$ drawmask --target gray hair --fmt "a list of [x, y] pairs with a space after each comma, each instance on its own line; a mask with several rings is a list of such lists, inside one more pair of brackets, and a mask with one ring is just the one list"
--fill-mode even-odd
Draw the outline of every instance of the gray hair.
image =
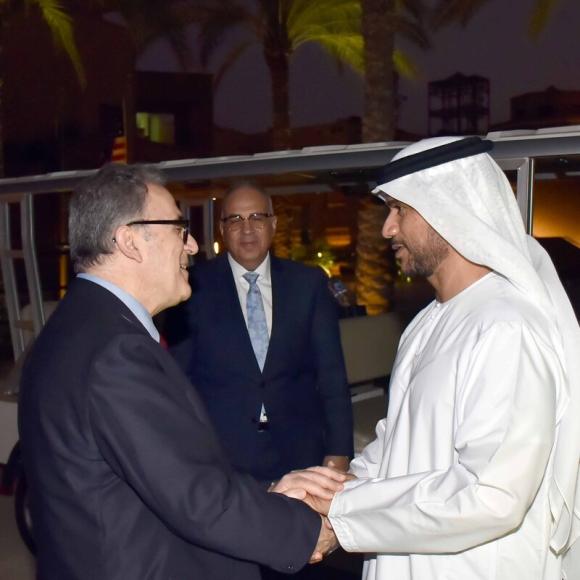
[[69, 235], [70, 253], [74, 266], [75, 272], [81, 272], [94, 265], [101, 263], [103, 257], [112, 254], [114, 249], [114, 232], [118, 227], [142, 216], [148, 192], [147, 184], [164, 185], [163, 175], [157, 170], [147, 165], [135, 165], [107, 164], [96, 173], [82, 182], [72, 196], [69, 208]]

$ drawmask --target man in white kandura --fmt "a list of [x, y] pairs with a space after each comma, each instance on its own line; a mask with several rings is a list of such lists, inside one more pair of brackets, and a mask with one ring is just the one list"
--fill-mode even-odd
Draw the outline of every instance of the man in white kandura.
[[386, 169], [382, 184], [374, 192], [391, 208], [382, 233], [390, 239], [404, 273], [425, 276], [433, 287], [437, 298], [418, 314], [402, 336], [390, 384], [390, 405], [386, 419], [377, 423], [377, 437], [350, 466], [355, 477], [333, 500], [316, 505], [321, 512], [327, 511], [339, 543], [348, 551], [369, 553], [362, 576], [368, 580], [579, 580], [580, 572], [565, 571], [578, 544], [568, 550], [580, 534], [578, 480], [580, 445], [580, 332], [573, 310], [546, 252], [524, 230], [514, 194], [503, 172], [486, 152], [493, 144], [476, 138], [431, 138], [405, 148]]

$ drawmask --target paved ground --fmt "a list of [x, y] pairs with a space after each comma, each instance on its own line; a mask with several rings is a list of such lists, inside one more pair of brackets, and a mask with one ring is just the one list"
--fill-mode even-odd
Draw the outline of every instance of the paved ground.
[[34, 558], [30, 555], [19, 537], [13, 515], [13, 497], [4, 496], [0, 496], [0, 580], [34, 580], [35, 572]]

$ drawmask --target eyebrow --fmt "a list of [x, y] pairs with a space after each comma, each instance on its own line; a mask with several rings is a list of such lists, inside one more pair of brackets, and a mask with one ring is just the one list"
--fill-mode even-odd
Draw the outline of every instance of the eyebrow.
[[408, 209], [413, 209], [413, 207], [401, 201], [394, 198], [389, 197], [387, 201], [385, 203], [389, 209], [392, 209], [396, 207], [402, 207]]

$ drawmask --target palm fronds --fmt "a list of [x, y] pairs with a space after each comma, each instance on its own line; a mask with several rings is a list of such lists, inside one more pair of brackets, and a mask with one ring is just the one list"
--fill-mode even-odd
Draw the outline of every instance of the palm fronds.
[[[464, 26], [469, 22], [474, 15], [483, 5], [487, 4], [491, 0], [439, 0], [438, 4], [433, 10], [432, 23], [435, 29], [452, 23], [457, 22]], [[529, 31], [532, 38], [536, 38], [542, 31], [545, 27], [556, 6], [559, 4], [560, 0], [536, 0], [532, 12], [529, 24]]]
[[347, 0], [320, 0], [316, 2], [309, 2], [305, 0], [294, 0], [288, 15], [287, 26], [289, 40], [293, 51], [303, 44], [313, 42], [320, 45], [340, 63], [346, 63], [359, 72], [364, 72], [364, 65], [363, 50], [364, 44], [361, 32], [361, 10], [359, 1]]
[[72, 19], [69, 14], [65, 11], [59, 0], [27, 0], [28, 5], [35, 5], [39, 10], [43, 19], [49, 27], [55, 41], [56, 46], [62, 48], [69, 58], [74, 68], [80, 83], [84, 87], [86, 83], [85, 75], [80, 56], [74, 38]]
[[417, 67], [411, 59], [403, 52], [396, 48], [393, 53], [393, 61], [396, 71], [402, 76], [411, 79], [415, 79], [419, 77], [419, 71]]
[[530, 34], [534, 38], [538, 37], [545, 27], [559, 0], [536, 0], [536, 2], [532, 14], [529, 27]]

